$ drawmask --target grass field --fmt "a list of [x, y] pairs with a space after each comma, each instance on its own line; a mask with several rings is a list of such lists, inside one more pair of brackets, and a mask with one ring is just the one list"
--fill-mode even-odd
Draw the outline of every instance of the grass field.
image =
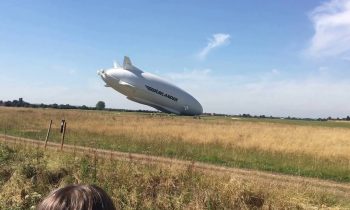
[[341, 193], [333, 193], [301, 183], [297, 184], [289, 183], [282, 185], [278, 182], [272, 181], [266, 182], [258, 181], [253, 178], [246, 177], [245, 181], [227, 174], [198, 172], [189, 167], [172, 166], [145, 164], [141, 165], [131, 162], [117, 161], [108, 159], [95, 159], [93, 155], [83, 155], [42, 150], [42, 148], [28, 147], [16, 145], [7, 146], [0, 143], [0, 209], [33, 209], [52, 189], [74, 183], [84, 183], [95, 184], [104, 188], [112, 198], [118, 209], [316, 209], [320, 208], [343, 209], [350, 209], [350, 199]]
[[325, 122], [284, 120], [236, 119], [221, 117], [203, 117], [199, 119], [175, 116], [93, 111], [43, 109], [7, 108], [2, 107], [0, 111], [0, 132], [12, 135], [44, 140], [50, 119], [53, 119], [53, 127], [50, 141], [60, 142], [59, 123], [62, 118], [66, 119], [67, 123], [66, 143], [128, 152], [132, 152], [179, 158], [180, 159], [193, 160], [234, 167], [248, 168], [290, 174], [328, 179], [345, 182], [350, 182], [350, 124], [345, 122]]

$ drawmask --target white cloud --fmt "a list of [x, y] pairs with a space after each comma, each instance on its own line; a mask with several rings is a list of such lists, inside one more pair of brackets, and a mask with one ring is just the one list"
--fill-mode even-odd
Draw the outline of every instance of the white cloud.
[[268, 70], [259, 74], [249, 75], [222, 75], [214, 74], [215, 71], [201, 70], [196, 69], [192, 71], [186, 69], [182, 78], [178, 73], [168, 74], [168, 78], [199, 100], [203, 107], [205, 112], [209, 112], [233, 114], [238, 114], [247, 113], [255, 115], [289, 116], [302, 117], [344, 117], [350, 114], [350, 108], [347, 103], [350, 101], [350, 80], [345, 78], [336, 82], [321, 73], [310, 75], [303, 79], [287, 78], [281, 78], [283, 71]]
[[331, 0], [331, 1], [324, 3], [317, 7], [310, 13], [310, 17], [314, 25], [315, 33], [312, 38], [309, 48], [307, 50], [308, 54], [314, 57], [328, 56], [332, 56], [349, 57], [350, 53], [350, 0]]
[[213, 36], [212, 38], [207, 41], [209, 41], [206, 47], [204, 48], [197, 54], [198, 58], [203, 59], [205, 59], [208, 54], [215, 48], [225, 45], [229, 44], [230, 40], [230, 35], [228, 34], [219, 33], [217, 34], [213, 34]]
[[197, 69], [192, 70], [184, 69], [184, 71], [179, 73], [179, 72], [168, 73], [166, 76], [171, 79], [174, 80], [183, 80], [181, 79], [188, 80], [194, 80], [203, 79], [208, 77], [211, 71], [211, 69], [205, 69], [201, 70]]

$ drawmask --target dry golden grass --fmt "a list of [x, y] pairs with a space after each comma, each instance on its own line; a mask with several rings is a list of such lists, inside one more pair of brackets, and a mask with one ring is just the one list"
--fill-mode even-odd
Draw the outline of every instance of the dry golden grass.
[[347, 123], [329, 122], [317, 122], [274, 120], [240, 120], [221, 117], [203, 117], [199, 119], [188, 117], [143, 114], [139, 113], [122, 113], [103, 111], [93, 111], [42, 109], [10, 108], [0, 107], [0, 132], [30, 138], [44, 140], [49, 121], [53, 119], [53, 127], [50, 141], [60, 141], [59, 125], [62, 118], [67, 120], [67, 128], [66, 143], [120, 151], [156, 155], [203, 162], [233, 167], [247, 168], [261, 170], [347, 182], [350, 182], [350, 127]]
[[[9, 171], [8, 175], [0, 177], [0, 209], [27, 209], [34, 208], [43, 197], [52, 189], [74, 183], [94, 183], [104, 188], [112, 198], [118, 209], [318, 209], [322, 208], [329, 209], [346, 209], [350, 207], [350, 199], [341, 193], [333, 193], [324, 189], [300, 183], [283, 183], [276, 181], [263, 182], [250, 177], [243, 179], [237, 177], [232, 174], [212, 173], [199, 172], [190, 167], [171, 165], [158, 165], [148, 164], [142, 165], [134, 163], [102, 159], [94, 160], [93, 156], [51, 151], [46, 151], [36, 148], [17, 146], [10, 147], [0, 144], [0, 171]], [[94, 170], [96, 166], [96, 176]]]
[[223, 145], [236, 146], [247, 148], [256, 148], [260, 150], [273, 152], [274, 151], [290, 153], [304, 153], [319, 157], [330, 158], [338, 157], [345, 158], [350, 160], [350, 128], [295, 125], [264, 122], [250, 122], [226, 119], [225, 118], [212, 120], [208, 119], [195, 119], [188, 117], [160, 116], [154, 116], [147, 114], [117, 113], [109, 112], [82, 111], [66, 110], [7, 108], [0, 108], [0, 117], [2, 130], [8, 124], [16, 123], [17, 129], [28, 130], [36, 130], [45, 129], [50, 119], [54, 119], [54, 126], [57, 128], [61, 119], [66, 118], [69, 131], [78, 131], [109, 136], [116, 136], [120, 135], [127, 136], [131, 139], [141, 139], [146, 142], [161, 139], [166, 142], [168, 140], [180, 140], [195, 144], [218, 143]]

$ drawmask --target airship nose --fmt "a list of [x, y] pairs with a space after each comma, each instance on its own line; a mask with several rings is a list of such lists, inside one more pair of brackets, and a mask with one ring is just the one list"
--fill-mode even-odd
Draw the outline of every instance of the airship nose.
[[104, 69], [100, 69], [102, 70], [97, 71], [97, 73], [107, 84], [108, 71], [107, 73]]
[[106, 84], [108, 86], [109, 86], [114, 83], [114, 82], [119, 79], [117, 79], [114, 74], [114, 70], [112, 69], [108, 69], [106, 70], [102, 69], [96, 73], [98, 73], [98, 74]]
[[104, 74], [105, 74], [105, 73], [104, 69], [101, 69], [97, 71], [97, 73], [100, 77], [101, 76]]

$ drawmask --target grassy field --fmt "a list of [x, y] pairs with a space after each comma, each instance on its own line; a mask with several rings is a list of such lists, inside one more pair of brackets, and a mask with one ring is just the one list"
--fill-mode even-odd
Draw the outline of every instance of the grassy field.
[[60, 142], [59, 123], [62, 118], [66, 119], [67, 123], [66, 143], [129, 152], [148, 154], [171, 157], [188, 160], [193, 160], [234, 167], [248, 168], [290, 174], [328, 179], [345, 182], [350, 182], [350, 123], [336, 122], [295, 121], [289, 120], [234, 119], [222, 117], [203, 117], [197, 120], [190, 117], [111, 112], [70, 110], [7, 108], [2, 107], [0, 111], [0, 132], [12, 135], [44, 140], [50, 119], [53, 119], [53, 127], [50, 141]]
[[263, 182], [248, 177], [244, 181], [228, 174], [198, 172], [189, 167], [170, 166], [146, 164], [142, 165], [131, 162], [125, 162], [106, 159], [95, 159], [93, 155], [82, 155], [50, 151], [44, 151], [40, 148], [18, 146], [7, 146], [0, 143], [0, 209], [33, 209], [52, 189], [74, 183], [82, 183], [95, 184], [104, 188], [112, 198], [118, 209], [315, 209], [319, 208], [350, 209], [350, 200], [341, 193], [330, 193], [324, 190], [308, 186], [302, 183], [297, 184], [287, 183], [283, 185], [275, 181]]

